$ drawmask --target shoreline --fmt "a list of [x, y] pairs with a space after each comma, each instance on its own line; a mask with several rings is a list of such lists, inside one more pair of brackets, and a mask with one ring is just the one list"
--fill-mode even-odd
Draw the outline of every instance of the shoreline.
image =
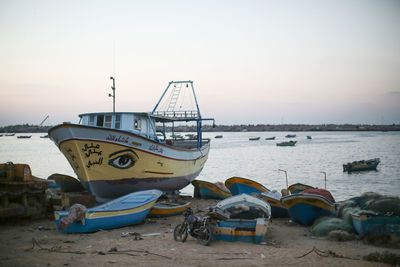
[[[227, 266], [262, 266], [266, 265], [281, 266], [299, 265], [312, 266], [386, 266], [382, 263], [366, 261], [362, 258], [374, 252], [384, 253], [385, 251], [399, 255], [399, 249], [380, 247], [365, 243], [361, 240], [344, 241], [340, 242], [313, 236], [310, 231], [310, 227], [302, 226], [292, 222], [288, 218], [274, 219], [270, 222], [269, 228], [264, 240], [261, 244], [238, 242], [213, 241], [209, 246], [202, 246], [190, 235], [185, 243], [175, 241], [173, 237], [173, 228], [184, 219], [182, 215], [159, 218], [147, 218], [145, 223], [106, 231], [101, 231], [88, 234], [66, 234], [57, 232], [53, 217], [34, 221], [26, 220], [4, 223], [0, 228], [0, 235], [2, 239], [0, 246], [0, 266], [86, 266], [90, 265], [101, 266], [126, 266], [134, 264], [136, 266]], [[207, 208], [214, 205], [219, 201], [192, 198], [192, 208], [198, 216], [203, 216]]]
[[[215, 127], [210, 125], [203, 125], [202, 128], [203, 132], [342, 132], [340, 131], [349, 132], [359, 132], [370, 131], [379, 132], [400, 131], [400, 124], [393, 124], [388, 125], [360, 124], [255, 124], [225, 125], [215, 125]], [[0, 127], [0, 134], [9, 133], [47, 133], [48, 130], [55, 126], [48, 126], [28, 125], [12, 125]], [[175, 132], [196, 132], [196, 128], [189, 126], [182, 127], [177, 125], [174, 129]]]

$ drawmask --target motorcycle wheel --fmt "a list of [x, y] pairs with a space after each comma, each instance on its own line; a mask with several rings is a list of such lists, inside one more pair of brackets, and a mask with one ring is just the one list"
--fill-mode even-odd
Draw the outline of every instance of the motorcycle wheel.
[[206, 224], [206, 225], [201, 227], [198, 232], [197, 240], [199, 244], [206, 246], [207, 246], [211, 243], [213, 236], [213, 229], [210, 225]]
[[174, 230], [174, 240], [180, 242], [185, 242], [188, 236], [188, 230], [187, 232], [188, 225], [185, 223], [181, 223], [176, 226]]

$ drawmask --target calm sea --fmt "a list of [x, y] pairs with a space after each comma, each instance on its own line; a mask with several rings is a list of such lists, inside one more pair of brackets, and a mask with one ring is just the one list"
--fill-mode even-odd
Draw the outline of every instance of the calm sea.
[[[325, 188], [325, 180], [322, 172], [326, 172], [326, 188], [331, 191], [336, 200], [342, 200], [371, 191], [394, 196], [400, 196], [400, 132], [290, 132], [298, 136], [290, 140], [296, 140], [298, 144], [294, 147], [276, 147], [277, 142], [289, 140], [285, 138], [286, 132], [218, 132], [216, 133], [203, 133], [204, 138], [212, 138], [209, 158], [203, 170], [197, 179], [214, 182], [223, 181], [233, 176], [245, 177], [258, 181], [271, 190], [280, 190], [286, 187], [285, 173], [278, 169], [287, 171], [288, 185], [299, 182], [321, 188]], [[34, 176], [45, 178], [54, 173], [62, 173], [76, 177], [71, 167], [53, 142], [46, 138], [40, 138], [43, 134], [33, 133], [31, 139], [19, 139], [15, 137], [0, 137], [0, 162], [28, 163]], [[382, 159], [377, 171], [362, 172], [349, 174], [343, 171], [342, 164], [356, 160], [378, 158]], [[182, 194], [193, 194], [193, 187], [190, 185], [181, 190]], [[249, 137], [261, 137], [260, 141], [249, 141]], [[276, 136], [276, 140], [265, 140], [265, 138]], [[215, 139], [215, 135], [223, 135], [222, 139]], [[306, 139], [309, 134], [311, 140]]]

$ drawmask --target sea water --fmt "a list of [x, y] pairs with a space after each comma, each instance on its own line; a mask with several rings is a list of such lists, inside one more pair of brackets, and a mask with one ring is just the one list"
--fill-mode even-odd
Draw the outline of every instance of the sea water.
[[[252, 179], [264, 185], [271, 190], [279, 190], [297, 182], [320, 188], [325, 188], [330, 191], [336, 200], [344, 200], [361, 194], [365, 192], [374, 192], [395, 196], [400, 196], [400, 132], [252, 132], [204, 132], [203, 138], [211, 138], [211, 147], [208, 160], [197, 179], [213, 182], [223, 182], [227, 179], [234, 176]], [[6, 136], [0, 137], [0, 163], [11, 161], [15, 163], [25, 163], [30, 165], [33, 175], [44, 179], [54, 173], [59, 173], [76, 176], [66, 159], [51, 140], [47, 138], [39, 138], [45, 134], [33, 133], [31, 139], [19, 139], [15, 136]], [[376, 171], [368, 171], [351, 173], [343, 172], [343, 164], [353, 161], [380, 157], [381, 161]], [[294, 140], [298, 143], [293, 147], [279, 147], [276, 143], [289, 140]], [[193, 186], [189, 185], [180, 191], [185, 194], [193, 195]], [[257, 141], [250, 141], [249, 137], [262, 137]], [[286, 134], [296, 134], [295, 138], [286, 138]], [[275, 140], [264, 140], [275, 135]], [[216, 139], [215, 135], [222, 135], [223, 138]], [[306, 139], [309, 135], [313, 139]]]

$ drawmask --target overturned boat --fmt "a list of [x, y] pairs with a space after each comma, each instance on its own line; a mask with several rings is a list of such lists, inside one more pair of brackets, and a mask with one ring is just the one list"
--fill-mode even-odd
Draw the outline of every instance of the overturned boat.
[[[192, 81], [171, 81], [168, 85], [152, 112], [110, 112], [81, 114], [79, 124], [65, 123], [55, 126], [49, 130], [49, 136], [68, 160], [78, 178], [90, 193], [96, 196], [96, 201], [103, 202], [136, 191], [151, 189], [158, 189], [164, 191], [171, 191], [178, 190], [186, 186], [199, 175], [207, 160], [210, 147], [210, 139], [202, 139], [202, 121], [211, 119], [202, 118], [195, 93]], [[183, 139], [179, 140], [173, 139], [175, 126], [191, 126], [198, 132], [195, 140]], [[189, 95], [195, 100], [189, 102], [193, 105], [188, 107], [182, 103]]]

